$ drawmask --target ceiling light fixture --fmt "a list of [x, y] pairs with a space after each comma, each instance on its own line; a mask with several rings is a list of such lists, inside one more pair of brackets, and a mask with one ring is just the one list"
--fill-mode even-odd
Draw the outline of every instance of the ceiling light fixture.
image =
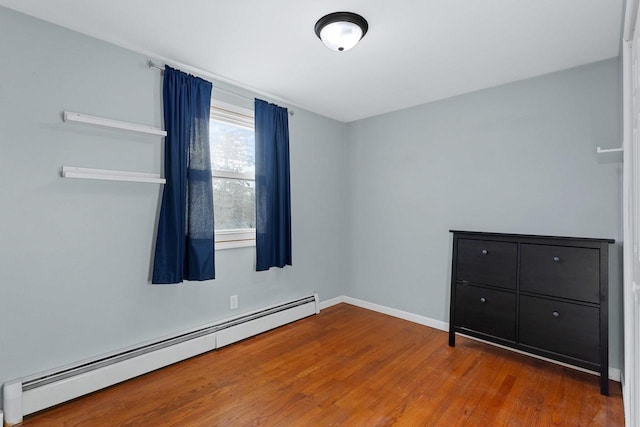
[[315, 25], [315, 33], [329, 49], [340, 52], [349, 50], [355, 46], [364, 36], [367, 32], [368, 28], [368, 23], [362, 16], [349, 12], [336, 12], [327, 15], [319, 19]]

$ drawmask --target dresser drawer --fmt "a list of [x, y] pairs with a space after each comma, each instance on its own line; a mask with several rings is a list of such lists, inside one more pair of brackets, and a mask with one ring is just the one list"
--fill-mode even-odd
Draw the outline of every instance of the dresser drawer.
[[599, 364], [599, 312], [598, 308], [521, 295], [520, 304], [519, 341], [523, 344]]
[[599, 282], [600, 276], [599, 271], [600, 255], [598, 249], [557, 246], [528, 244], [521, 244], [520, 276], [520, 290], [522, 291], [554, 296], [589, 302], [599, 303]]
[[515, 294], [508, 292], [461, 284], [457, 284], [456, 291], [455, 322], [456, 326], [480, 332], [512, 341], [515, 341]]
[[516, 289], [517, 259], [517, 243], [465, 239], [459, 239], [457, 245], [457, 257], [456, 280], [501, 287], [512, 289]]

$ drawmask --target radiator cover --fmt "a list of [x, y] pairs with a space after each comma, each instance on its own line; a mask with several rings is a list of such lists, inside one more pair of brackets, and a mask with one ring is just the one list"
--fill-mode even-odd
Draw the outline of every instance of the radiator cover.
[[22, 422], [24, 416], [121, 382], [186, 359], [230, 344], [311, 315], [319, 313], [319, 303], [318, 294], [309, 296], [271, 306], [229, 319], [145, 343], [48, 371], [6, 382], [3, 386], [3, 401], [5, 424], [10, 425]]

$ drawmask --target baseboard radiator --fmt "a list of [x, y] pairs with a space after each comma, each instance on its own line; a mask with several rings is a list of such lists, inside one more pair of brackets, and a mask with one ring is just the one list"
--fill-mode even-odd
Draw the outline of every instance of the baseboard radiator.
[[319, 303], [318, 294], [290, 301], [212, 324], [193, 329], [185, 332], [135, 346], [53, 370], [7, 382], [3, 386], [3, 404], [5, 424], [10, 426], [22, 422], [24, 416], [155, 370], [200, 354], [225, 346], [311, 315], [319, 313]]

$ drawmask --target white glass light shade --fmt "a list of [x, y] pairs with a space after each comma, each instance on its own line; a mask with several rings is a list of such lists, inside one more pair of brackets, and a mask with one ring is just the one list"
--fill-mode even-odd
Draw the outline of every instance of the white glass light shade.
[[361, 16], [351, 12], [335, 12], [324, 16], [317, 21], [314, 28], [315, 33], [329, 49], [339, 52], [347, 51], [355, 46], [366, 34], [368, 30], [368, 22]]
[[324, 44], [330, 49], [336, 51], [347, 51], [355, 46], [363, 36], [362, 28], [356, 24], [351, 22], [341, 21], [343, 22], [334, 22], [327, 25], [320, 31], [320, 37]]

